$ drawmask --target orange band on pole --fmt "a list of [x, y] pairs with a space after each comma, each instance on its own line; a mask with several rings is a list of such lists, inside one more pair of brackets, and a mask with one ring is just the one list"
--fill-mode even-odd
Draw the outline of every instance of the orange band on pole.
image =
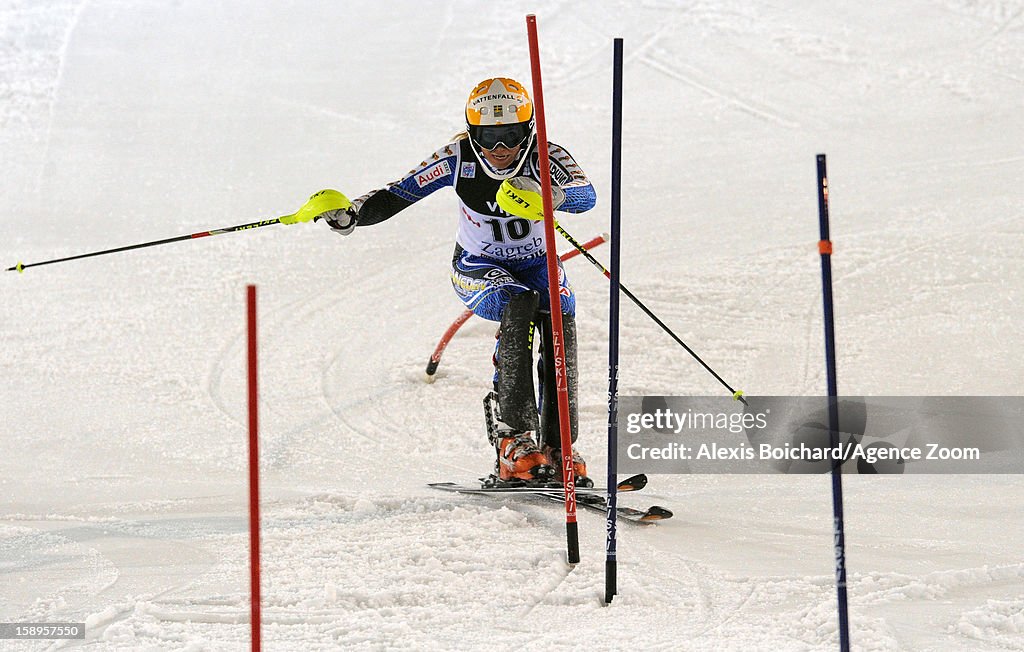
[[833, 252], [833, 246], [831, 240], [820, 240], [818, 244], [819, 253], [823, 255], [831, 255]]

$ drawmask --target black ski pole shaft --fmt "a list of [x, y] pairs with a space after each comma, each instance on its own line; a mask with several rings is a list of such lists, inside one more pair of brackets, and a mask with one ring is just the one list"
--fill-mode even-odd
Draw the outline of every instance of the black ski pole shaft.
[[5, 270], [22, 272], [28, 268], [70, 261], [144, 248], [215, 235], [258, 228], [280, 223], [281, 217], [190, 234], [148, 242], [66, 257], [27, 264], [20, 263]]
[[[839, 446], [839, 424], [836, 371], [836, 363], [831, 265], [832, 244], [830, 239], [828, 201], [829, 194], [825, 155], [820, 153], [817, 157], [818, 196], [820, 234], [819, 249], [821, 260], [827, 377], [829, 408], [829, 426], [832, 448]], [[833, 511], [835, 570], [838, 604], [839, 640], [841, 652], [850, 651], [845, 553], [845, 545], [841, 460], [833, 462], [831, 473]]]
[[621, 201], [622, 72], [623, 64], [623, 39], [615, 38], [613, 42], [613, 98], [612, 121], [611, 196], [610, 254], [609, 335], [608, 440], [608, 467], [607, 471], [608, 495], [605, 578], [605, 603], [609, 604], [617, 593], [617, 404], [618, 392], [617, 388], [619, 357], [619, 316]]
[[[721, 384], [731, 393], [734, 399], [748, 405], [747, 401], [743, 397], [743, 392], [735, 389], [716, 372], [694, 351], [680, 338], [651, 310], [624, 285], [620, 284], [621, 291], [681, 346]], [[610, 272], [565, 230], [560, 225], [556, 225], [557, 230], [573, 246], [580, 250], [582, 255], [606, 276], [610, 279]]]

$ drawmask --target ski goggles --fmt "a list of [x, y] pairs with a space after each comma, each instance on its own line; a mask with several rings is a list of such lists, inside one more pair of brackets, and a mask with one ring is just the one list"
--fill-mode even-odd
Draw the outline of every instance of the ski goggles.
[[492, 150], [500, 146], [511, 149], [523, 144], [532, 132], [532, 121], [505, 125], [469, 126], [469, 135], [473, 142], [483, 149]]

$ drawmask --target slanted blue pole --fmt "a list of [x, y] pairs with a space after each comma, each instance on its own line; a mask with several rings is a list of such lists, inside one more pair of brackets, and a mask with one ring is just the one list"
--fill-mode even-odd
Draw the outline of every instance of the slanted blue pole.
[[616, 565], [617, 543], [616, 525], [617, 487], [617, 383], [619, 360], [620, 233], [621, 185], [622, 86], [623, 40], [617, 37], [614, 41], [613, 68], [612, 152], [611, 169], [611, 204], [610, 251], [609, 345], [608, 434], [608, 500], [606, 554], [606, 580], [605, 603], [610, 603], [617, 592], [617, 570]]
[[[836, 372], [836, 364], [831, 268], [832, 245], [829, 234], [828, 185], [825, 154], [818, 154], [817, 159], [818, 194], [820, 232], [819, 250], [821, 258], [827, 376], [829, 403], [829, 425], [832, 448], [839, 446], [839, 425]], [[831, 473], [833, 502], [835, 571], [838, 600], [839, 640], [841, 652], [850, 652], [848, 613], [842, 483], [842, 460], [835, 460]]]

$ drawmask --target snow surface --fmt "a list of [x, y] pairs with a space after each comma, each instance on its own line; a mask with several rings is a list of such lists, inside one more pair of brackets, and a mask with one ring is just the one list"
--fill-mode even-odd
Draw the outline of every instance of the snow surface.
[[[504, 5], [466, 0], [435, 2], [1, 0], [0, 5], [0, 263], [9, 266], [292, 213], [312, 191], [333, 186], [355, 196], [399, 176], [459, 129], [462, 101], [475, 81], [498, 73], [529, 80], [523, 13], [538, 13], [550, 136], [570, 149], [597, 184], [599, 207], [565, 223], [581, 240], [608, 229], [612, 37], [626, 39], [623, 280], [726, 378], [752, 395], [824, 392], [814, 154], [829, 154], [840, 390], [848, 394], [1017, 394], [1024, 380], [1019, 344], [1024, 282], [1024, 3], [1019, 0], [919, 0], [829, 3], [647, 0]], [[440, 334], [461, 310], [446, 278], [457, 214], [446, 190], [386, 223], [341, 239], [319, 225], [275, 227], [3, 275], [0, 321], [0, 487], [0, 621], [85, 621], [85, 642], [0, 642], [0, 650], [241, 650], [248, 644], [244, 285], [260, 285], [264, 608], [266, 649], [512, 649], [829, 650], [837, 644], [828, 477], [656, 476], [642, 499], [671, 507], [677, 518], [654, 527], [620, 527], [620, 597], [603, 607], [603, 519], [581, 512], [582, 564], [565, 566], [563, 517], [558, 508], [431, 492], [426, 482], [477, 478], [491, 463], [479, 405], [489, 380], [493, 325], [471, 320], [448, 349], [435, 385], [422, 383], [422, 369]], [[858, 650], [1024, 650], [1024, 484], [1019, 476], [845, 477], [851, 632]], [[582, 450], [599, 478], [604, 472], [607, 282], [581, 261], [567, 266], [579, 298]], [[645, 317], [623, 303], [621, 394], [717, 394], [721, 388]]]

